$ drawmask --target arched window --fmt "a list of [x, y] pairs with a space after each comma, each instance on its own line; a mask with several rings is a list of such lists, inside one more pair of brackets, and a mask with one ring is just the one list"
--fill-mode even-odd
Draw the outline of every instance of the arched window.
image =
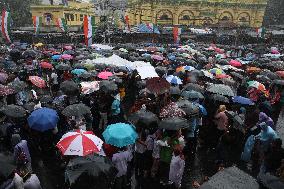
[[229, 21], [229, 20], [228, 16], [225, 16], [220, 19], [223, 21]]
[[160, 17], [160, 20], [169, 20], [170, 19], [168, 15], [164, 14]]
[[172, 25], [173, 23], [173, 15], [171, 11], [167, 10], [162, 10], [158, 12], [157, 15], [157, 24], [160, 25]]
[[183, 15], [182, 20], [190, 20], [190, 16], [188, 15]]

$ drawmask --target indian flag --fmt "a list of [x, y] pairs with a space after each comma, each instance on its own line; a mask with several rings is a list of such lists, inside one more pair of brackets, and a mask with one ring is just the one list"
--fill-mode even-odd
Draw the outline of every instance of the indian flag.
[[3, 36], [9, 44], [10, 42], [11, 44], [11, 42], [10, 35], [9, 37], [10, 31], [11, 19], [10, 12], [9, 12], [5, 10], [3, 10], [2, 13], [1, 27], [1, 31]]
[[87, 46], [91, 46], [92, 45], [93, 29], [93, 25], [95, 22], [95, 18], [91, 16], [84, 16], [84, 20], [83, 23], [84, 29], [85, 43]]
[[42, 24], [42, 18], [38, 16], [33, 16], [34, 33], [35, 31], [36, 35], [39, 31], [39, 26], [41, 22]]
[[67, 27], [66, 22], [64, 18], [57, 18], [56, 20], [56, 24], [60, 29], [62, 32], [67, 32]]
[[256, 30], [257, 33], [257, 36], [263, 38], [266, 31], [265, 28], [261, 27], [262, 28], [257, 28], [257, 32]]

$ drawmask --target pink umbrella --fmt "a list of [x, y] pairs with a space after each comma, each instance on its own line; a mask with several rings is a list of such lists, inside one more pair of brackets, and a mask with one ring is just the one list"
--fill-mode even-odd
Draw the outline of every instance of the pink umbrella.
[[112, 76], [114, 75], [110, 72], [104, 71], [105, 72], [101, 72], [98, 74], [98, 78], [106, 80], [111, 76]]
[[237, 67], [241, 67], [242, 66], [241, 62], [240, 62], [236, 60], [234, 60], [232, 59], [229, 64], [232, 66]]
[[65, 54], [61, 56], [62, 59], [67, 60], [73, 59], [73, 56], [68, 54]]
[[42, 88], [46, 87], [46, 85], [45, 81], [41, 78], [37, 76], [29, 76], [29, 80], [36, 86], [40, 88]]
[[280, 54], [278, 50], [274, 49], [270, 52], [273, 54]]
[[164, 58], [161, 56], [157, 55], [153, 55], [150, 57], [154, 60], [162, 61]]
[[0, 75], [0, 83], [4, 84], [4, 82], [5, 84], [8, 78], [9, 77], [7, 73], [1, 72]]
[[73, 49], [72, 46], [68, 45], [63, 47], [65, 48], [64, 49], [68, 50], [72, 50]]

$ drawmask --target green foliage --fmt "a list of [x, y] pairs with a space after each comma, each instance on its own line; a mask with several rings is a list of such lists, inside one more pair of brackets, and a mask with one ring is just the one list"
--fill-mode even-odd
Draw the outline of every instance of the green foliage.
[[15, 27], [28, 26], [32, 24], [32, 16], [30, 12], [30, 8], [31, 4], [36, 4], [40, 3], [40, 0], [1, 0], [0, 6], [0, 10], [5, 9], [11, 12], [12, 22], [12, 27]]

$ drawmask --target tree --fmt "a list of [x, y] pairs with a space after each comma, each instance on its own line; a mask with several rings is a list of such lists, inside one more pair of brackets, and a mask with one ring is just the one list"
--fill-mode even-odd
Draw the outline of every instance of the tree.
[[12, 27], [16, 27], [27, 26], [32, 24], [32, 16], [30, 10], [30, 6], [33, 4], [39, 4], [41, 0], [1, 0], [0, 5], [0, 10], [5, 9], [11, 12], [12, 23]]

